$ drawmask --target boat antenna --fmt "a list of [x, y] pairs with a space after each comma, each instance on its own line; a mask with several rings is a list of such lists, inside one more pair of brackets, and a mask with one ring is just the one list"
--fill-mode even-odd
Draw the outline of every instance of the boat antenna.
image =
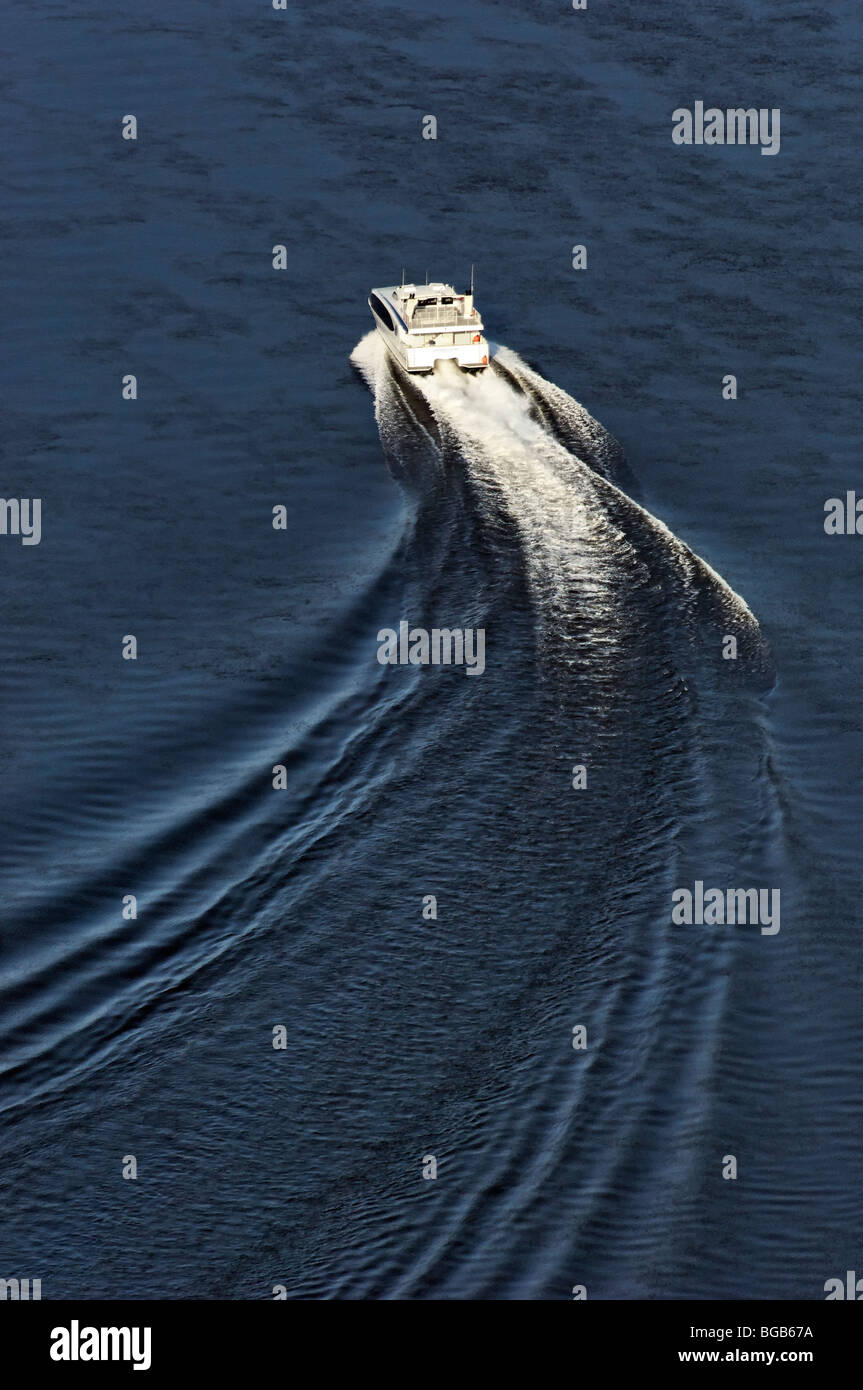
[[402, 271], [402, 287], [404, 287], [405, 281], [405, 269], [403, 266]]
[[474, 265], [472, 262], [471, 266], [470, 289], [471, 296], [474, 292]]
[[425, 282], [427, 286], [428, 284], [428, 271], [426, 268], [426, 275]]

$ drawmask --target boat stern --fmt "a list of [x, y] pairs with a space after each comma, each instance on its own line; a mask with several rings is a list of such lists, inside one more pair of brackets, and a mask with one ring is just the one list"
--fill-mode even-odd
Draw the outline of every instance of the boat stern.
[[406, 347], [404, 364], [409, 372], [432, 372], [438, 361], [452, 361], [463, 370], [472, 371], [483, 371], [488, 367], [490, 354], [487, 340], [480, 335], [472, 335], [474, 340], [470, 344], [449, 345], [429, 344], [415, 347], [411, 346]]

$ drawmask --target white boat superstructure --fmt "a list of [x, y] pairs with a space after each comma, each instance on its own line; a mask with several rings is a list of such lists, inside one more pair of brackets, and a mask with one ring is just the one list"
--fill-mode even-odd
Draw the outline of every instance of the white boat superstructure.
[[433, 281], [422, 285], [408, 284], [372, 289], [368, 300], [378, 330], [390, 352], [404, 369], [412, 373], [431, 373], [437, 361], [448, 359], [470, 371], [481, 371], [489, 365], [489, 350], [480, 315], [474, 304], [473, 291], [459, 295], [451, 285]]

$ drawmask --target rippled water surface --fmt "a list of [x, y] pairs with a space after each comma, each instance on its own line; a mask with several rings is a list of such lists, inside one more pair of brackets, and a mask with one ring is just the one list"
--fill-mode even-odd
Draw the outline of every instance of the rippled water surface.
[[[823, 1297], [824, 1280], [860, 1266], [861, 1107], [859, 538], [824, 535], [823, 501], [859, 484], [861, 25], [850, 4], [598, 5], [583, 13], [526, 3], [347, 4], [332, 12], [223, 3], [8, 4], [3, 18], [7, 149], [0, 249], [7, 303], [2, 492], [43, 499], [41, 544], [0, 537], [1, 1275], [43, 1279], [43, 1297], [267, 1297], [426, 1298], [599, 1298]], [[366, 294], [401, 275], [466, 280], [472, 260], [493, 357], [488, 373], [405, 379], [371, 330]], [[695, 102], [782, 108], [782, 151], [673, 147], [671, 110]], [[379, 665], [376, 634], [399, 623], [486, 630], [486, 671]], [[694, 884], [780, 889], [782, 928], [672, 926], [671, 894]], [[573, 244], [588, 246], [588, 271], [571, 270]], [[138, 400], [121, 399], [123, 374], [138, 376]], [[137, 142], [119, 136], [125, 114], [138, 116]], [[138, 661], [120, 659], [125, 634], [138, 637]], [[438, 140], [420, 139], [425, 114], [438, 116]], [[738, 376], [739, 399], [722, 400], [724, 374]], [[123, 1156], [137, 1156], [138, 1181], [121, 1179]]]

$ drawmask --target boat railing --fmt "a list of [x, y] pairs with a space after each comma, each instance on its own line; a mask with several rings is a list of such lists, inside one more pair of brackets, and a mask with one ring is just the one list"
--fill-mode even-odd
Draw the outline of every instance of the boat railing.
[[481, 321], [479, 316], [464, 316], [455, 311], [448, 311], [445, 305], [432, 310], [417, 309], [407, 323], [408, 331], [428, 333], [434, 331], [467, 330], [481, 331]]

